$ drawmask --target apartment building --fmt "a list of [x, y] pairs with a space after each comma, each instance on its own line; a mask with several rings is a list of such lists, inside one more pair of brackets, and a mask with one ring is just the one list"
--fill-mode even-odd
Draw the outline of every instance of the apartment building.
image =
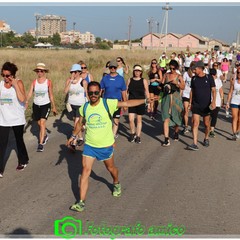
[[0, 32], [6, 33], [11, 31], [10, 25], [8, 25], [5, 21], [1, 20], [0, 21]]

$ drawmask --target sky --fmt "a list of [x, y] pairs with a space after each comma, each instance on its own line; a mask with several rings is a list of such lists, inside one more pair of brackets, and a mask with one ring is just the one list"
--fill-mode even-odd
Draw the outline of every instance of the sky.
[[[34, 29], [36, 24], [34, 14], [39, 13], [42, 15], [52, 14], [66, 17], [67, 21], [67, 30], [73, 30], [73, 22], [76, 22], [75, 29], [83, 33], [88, 31], [103, 39], [116, 40], [128, 39], [129, 25], [129, 16], [132, 20], [131, 35], [131, 39], [135, 39], [140, 38], [149, 32], [149, 25], [146, 19], [153, 19], [153, 32], [157, 32], [157, 22], [159, 22], [159, 32], [163, 27], [163, 34], [165, 31], [165, 25], [162, 25], [165, 11], [161, 8], [167, 4], [164, 2], [131, 2], [113, 3], [109, 2], [105, 3], [79, 3], [75, 2], [71, 3], [58, 2], [52, 3], [48, 2], [42, 3], [8, 3], [0, 2], [0, 20], [3, 20], [10, 25], [10, 27], [18, 33], [23, 33], [30, 29]], [[182, 34], [193, 33], [203, 36], [222, 40], [230, 44], [236, 42], [237, 32], [240, 32], [240, 2], [228, 3], [223, 2], [219, 3], [192, 3], [170, 2], [170, 5], [173, 9], [169, 11], [168, 24], [168, 32], [178, 33]]]

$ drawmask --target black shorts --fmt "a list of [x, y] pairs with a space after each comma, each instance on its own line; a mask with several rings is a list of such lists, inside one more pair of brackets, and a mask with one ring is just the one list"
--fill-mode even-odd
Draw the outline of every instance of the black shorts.
[[182, 101], [185, 102], [190, 102], [190, 99], [186, 97], [182, 97]]
[[51, 104], [49, 103], [45, 105], [37, 105], [33, 103], [32, 110], [33, 108], [33, 118], [36, 122], [37, 121], [41, 119], [46, 119], [46, 121], [50, 113], [51, 109]]
[[155, 95], [159, 95], [161, 91], [162, 90], [158, 89], [158, 86], [155, 86], [149, 85], [149, 93], [153, 93]]
[[210, 115], [211, 109], [210, 111], [209, 107], [204, 108], [200, 108], [193, 105], [192, 108], [192, 114], [196, 114], [201, 116], [204, 117]]
[[114, 118], [120, 119], [121, 112], [121, 108], [117, 108], [119, 109], [115, 111], [113, 115], [113, 119]]
[[145, 113], [145, 104], [141, 104], [141, 105], [133, 107], [129, 107], [128, 109], [128, 113], [134, 113], [138, 115], [144, 115]]
[[71, 103], [72, 111], [71, 113], [74, 118], [79, 117], [80, 117], [79, 108], [82, 106], [72, 105]]

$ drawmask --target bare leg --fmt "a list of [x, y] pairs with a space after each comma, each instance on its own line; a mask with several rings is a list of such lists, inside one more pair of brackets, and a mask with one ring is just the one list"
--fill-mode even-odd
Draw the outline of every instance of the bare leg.
[[198, 130], [200, 119], [200, 115], [196, 114], [193, 114], [192, 118], [193, 120], [192, 132], [193, 134], [193, 142], [196, 146], [197, 145], [198, 135]]
[[105, 161], [104, 162], [105, 166], [110, 173], [113, 179], [113, 183], [115, 184], [119, 183], [118, 174], [118, 170], [116, 166], [114, 164], [114, 156], [112, 155], [113, 156], [109, 159]]
[[46, 119], [41, 118], [38, 122], [39, 128], [40, 128], [39, 135], [39, 143], [42, 144], [45, 136], [46, 134]]

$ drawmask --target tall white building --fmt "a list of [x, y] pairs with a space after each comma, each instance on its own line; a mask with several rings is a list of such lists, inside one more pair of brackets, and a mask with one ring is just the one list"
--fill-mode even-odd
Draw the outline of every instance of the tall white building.
[[8, 25], [5, 21], [1, 20], [0, 21], [0, 31], [4, 33], [10, 32], [11, 30], [10, 25]]

